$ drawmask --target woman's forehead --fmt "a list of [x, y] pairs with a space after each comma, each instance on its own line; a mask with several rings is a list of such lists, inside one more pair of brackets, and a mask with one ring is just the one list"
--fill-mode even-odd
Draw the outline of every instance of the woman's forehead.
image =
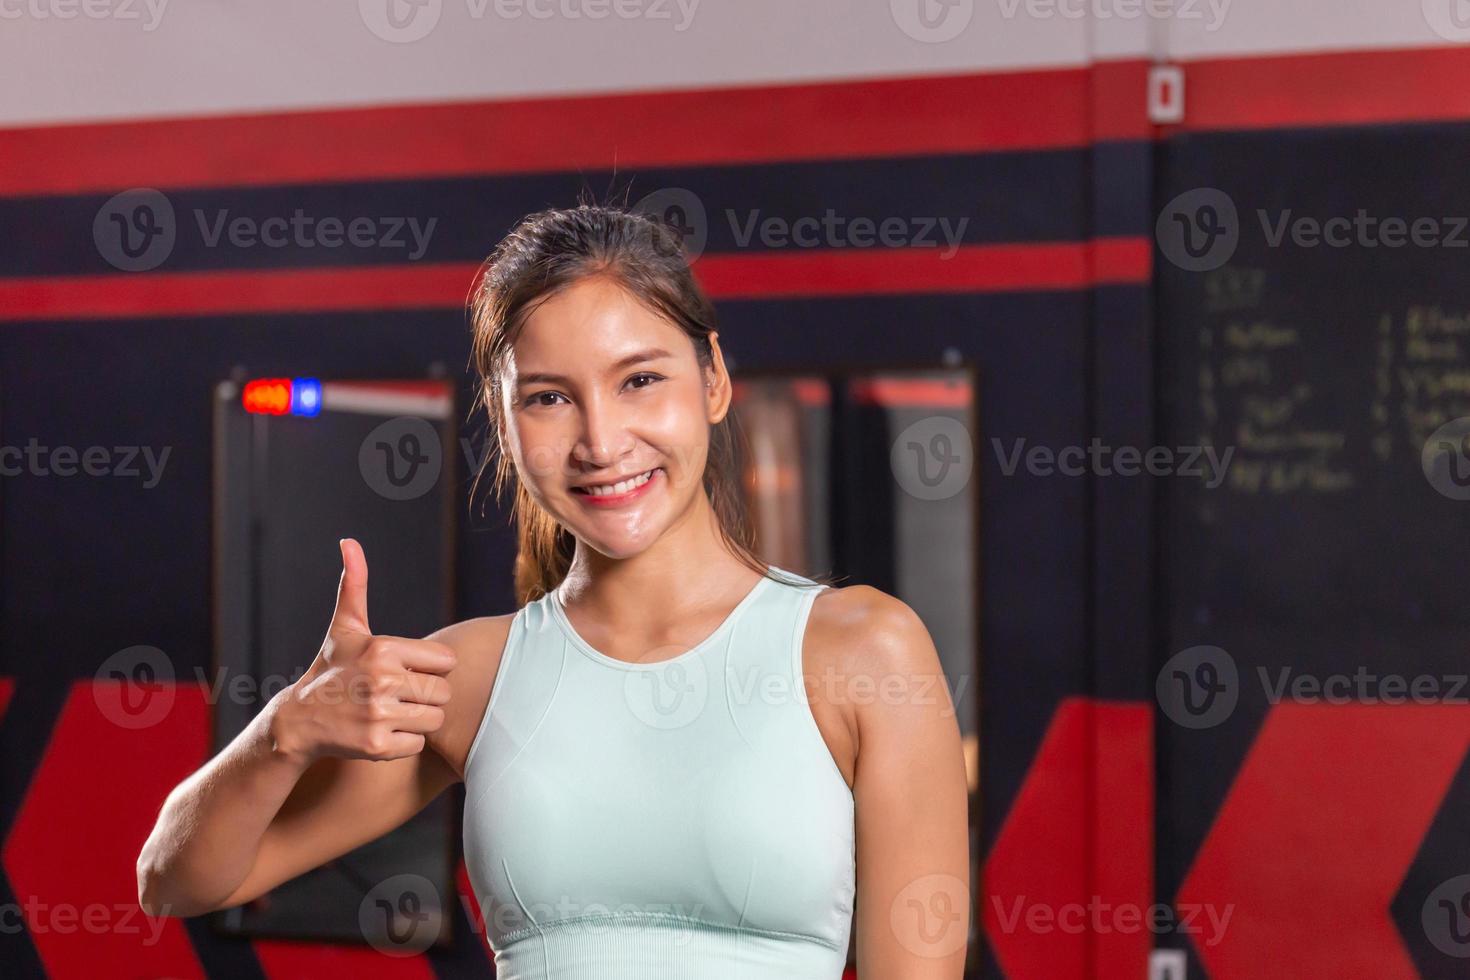
[[519, 373], [549, 370], [575, 365], [585, 367], [617, 362], [635, 352], [657, 348], [674, 357], [694, 350], [683, 331], [617, 286], [600, 280], [580, 282], [540, 303], [526, 319], [509, 352], [507, 367]]

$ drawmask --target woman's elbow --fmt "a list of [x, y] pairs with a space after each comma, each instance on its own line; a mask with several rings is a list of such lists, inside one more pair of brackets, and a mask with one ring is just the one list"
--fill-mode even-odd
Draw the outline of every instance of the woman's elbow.
[[141, 856], [138, 861], [136, 871], [138, 894], [138, 905], [147, 916], [154, 917], [161, 917], [177, 914], [174, 910], [176, 906], [164, 899], [162, 877]]
[[168, 877], [143, 855], [139, 855], [136, 871], [138, 892], [138, 903], [143, 912], [150, 917], [170, 917], [185, 918], [204, 914], [220, 907], [210, 903], [197, 901], [170, 888]]

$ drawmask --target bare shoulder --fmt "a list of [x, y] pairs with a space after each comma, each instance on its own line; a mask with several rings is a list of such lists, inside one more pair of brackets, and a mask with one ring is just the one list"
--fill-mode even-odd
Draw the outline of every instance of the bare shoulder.
[[459, 663], [445, 676], [450, 685], [450, 701], [445, 707], [444, 725], [429, 737], [429, 742], [462, 779], [466, 757], [483, 718], [516, 613], [507, 614], [472, 618], [444, 627], [425, 638], [443, 644], [454, 650]]
[[940, 669], [938, 654], [928, 630], [916, 612], [902, 600], [871, 586], [854, 585], [824, 590], [813, 602], [807, 635], [809, 652], [818, 667], [828, 667], [840, 674], [880, 676], [885, 673]]
[[896, 713], [888, 707], [940, 702], [948, 697], [936, 648], [920, 617], [903, 601], [869, 585], [826, 588], [814, 599], [803, 640], [803, 679], [814, 718], [849, 788], [856, 785], [857, 762], [864, 734], [889, 743]]
[[477, 617], [451, 624], [442, 628], [425, 638], [451, 646], [458, 653], [477, 653], [487, 639], [508, 637], [510, 627], [516, 613], [508, 613], [500, 615]]

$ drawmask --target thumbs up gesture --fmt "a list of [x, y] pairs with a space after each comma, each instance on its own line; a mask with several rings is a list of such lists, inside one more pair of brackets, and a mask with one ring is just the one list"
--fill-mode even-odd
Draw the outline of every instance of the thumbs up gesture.
[[442, 727], [451, 687], [445, 676], [457, 665], [457, 655], [451, 647], [434, 641], [372, 634], [367, 609], [368, 564], [359, 542], [349, 538], [341, 541], [343, 569], [335, 610], [321, 648], [307, 672], [287, 689], [270, 727], [278, 750], [306, 765], [323, 755], [384, 761], [418, 754], [425, 748], [426, 736]]

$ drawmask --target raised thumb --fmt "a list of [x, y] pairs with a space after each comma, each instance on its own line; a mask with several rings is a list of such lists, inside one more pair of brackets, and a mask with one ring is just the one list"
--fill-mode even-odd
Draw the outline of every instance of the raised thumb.
[[359, 542], [351, 538], [343, 538], [339, 543], [343, 567], [335, 608], [330, 629], [370, 633], [367, 605], [367, 593], [368, 571], [365, 555]]

